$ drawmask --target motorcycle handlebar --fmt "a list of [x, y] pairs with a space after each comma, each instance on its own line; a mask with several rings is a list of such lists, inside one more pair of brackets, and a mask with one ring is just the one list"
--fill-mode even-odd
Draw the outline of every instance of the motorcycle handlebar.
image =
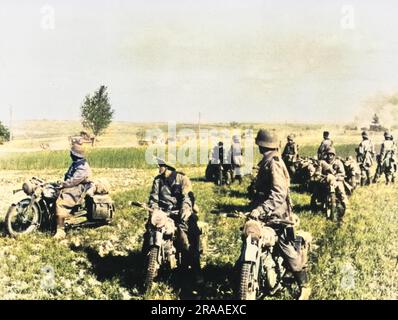
[[[147, 206], [147, 204], [141, 202], [135, 201], [133, 201], [129, 203], [131, 204], [129, 205], [139, 207], [144, 209], [151, 213], [153, 213], [156, 209], [151, 208]], [[177, 215], [179, 214], [179, 210], [170, 210], [165, 212], [169, 213], [167, 214], [173, 215]], [[159, 210], [161, 210], [160, 208]]]
[[[289, 220], [277, 218], [273, 218], [265, 221], [264, 221], [265, 223], [270, 225], [273, 224], [279, 224], [292, 225], [296, 224], [294, 222]], [[250, 212], [245, 212], [247, 213], [241, 212], [238, 212], [234, 213], [226, 213], [226, 217], [236, 218], [239, 217], [243, 217], [248, 218], [250, 214]]]

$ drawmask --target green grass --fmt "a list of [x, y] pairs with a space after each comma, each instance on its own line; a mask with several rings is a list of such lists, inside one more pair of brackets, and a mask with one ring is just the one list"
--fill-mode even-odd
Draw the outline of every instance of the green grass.
[[[16, 240], [5, 237], [0, 239], [0, 255], [3, 262], [0, 267], [0, 293], [4, 298], [32, 299], [143, 299], [140, 291], [144, 266], [140, 251], [147, 214], [143, 210], [129, 207], [128, 202], [132, 200], [146, 201], [151, 183], [149, 178], [145, 185], [132, 187], [129, 191], [113, 194], [117, 207], [117, 216], [112, 225], [96, 229], [87, 229], [71, 232], [66, 243], [59, 243], [51, 239], [49, 235], [38, 233], [31, 236]], [[308, 211], [309, 195], [293, 189], [294, 210], [301, 218], [301, 228], [311, 232], [314, 237], [315, 248], [310, 257], [310, 274], [313, 291], [312, 299], [374, 299], [397, 298], [395, 271], [398, 254], [397, 240], [398, 228], [396, 199], [398, 195], [398, 188], [379, 185], [358, 189], [351, 199], [344, 225], [339, 229], [320, 214], [313, 214]], [[244, 221], [239, 218], [228, 218], [210, 212], [214, 210], [225, 212], [246, 210], [248, 203], [245, 195], [248, 179], [240, 186], [234, 185], [230, 188], [219, 188], [200, 179], [203, 175], [202, 168], [193, 168], [187, 172], [192, 179], [200, 210], [200, 219], [208, 224], [208, 252], [201, 258], [206, 282], [200, 289], [201, 299], [233, 299], [234, 279], [233, 265], [238, 257], [241, 245], [240, 228]], [[151, 299], [177, 299], [183, 296], [177, 274], [165, 274], [155, 286]], [[50, 289], [42, 289], [45, 266], [51, 267], [55, 273], [55, 286]], [[281, 293], [272, 299], [291, 299], [287, 293]]]
[[[70, 163], [69, 151], [41, 151], [43, 152], [20, 153], [13, 153], [0, 158], [0, 170], [38, 170], [63, 169], [68, 167]], [[151, 168], [154, 166], [147, 163], [145, 159], [146, 148], [100, 148], [87, 150], [87, 158], [92, 168], [129, 168], [140, 169]], [[350, 144], [344, 145], [336, 145], [337, 154], [342, 157], [353, 156], [356, 145]], [[301, 156], [306, 156], [311, 157], [316, 155], [318, 146], [308, 145], [301, 147], [299, 152]], [[260, 155], [255, 151], [255, 164], [260, 160]], [[178, 167], [192, 167], [192, 164], [178, 164]], [[197, 154], [199, 159], [199, 151]]]
[[[42, 151], [44, 152], [20, 153], [11, 154], [0, 159], [0, 169], [5, 170], [31, 170], [58, 169], [67, 168], [70, 164], [69, 151]], [[138, 169], [151, 167], [145, 162], [145, 149], [141, 148], [119, 148], [117, 149], [108, 148], [104, 149], [93, 149], [87, 152], [87, 158], [91, 166], [97, 168], [134, 168]]]

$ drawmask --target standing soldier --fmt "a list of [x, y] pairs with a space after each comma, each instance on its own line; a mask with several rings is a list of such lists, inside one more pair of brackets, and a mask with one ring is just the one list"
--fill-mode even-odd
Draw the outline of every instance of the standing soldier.
[[287, 136], [287, 142], [284, 149], [282, 154], [282, 158], [289, 172], [290, 177], [294, 179], [295, 171], [295, 164], [298, 159], [298, 146], [294, 141], [294, 136], [295, 135], [291, 134]]
[[396, 160], [397, 146], [393, 139], [392, 135], [388, 132], [385, 132], [384, 135], [385, 141], [382, 143], [379, 158], [382, 166], [382, 170], [385, 174], [386, 184], [393, 183], [395, 182], [395, 175], [397, 168]]
[[[257, 135], [255, 142], [259, 147], [259, 152], [263, 155], [263, 159], [259, 164], [259, 170], [256, 179], [256, 193], [252, 205], [253, 209], [249, 216], [254, 219], [265, 219], [268, 217], [276, 217], [284, 219], [292, 219], [292, 210], [289, 192], [290, 181], [289, 174], [278, 150], [279, 146], [279, 140], [276, 135], [265, 130], [260, 130]], [[311, 292], [309, 285], [305, 262], [302, 253], [295, 249], [293, 236], [287, 230], [283, 225], [278, 225], [274, 228], [278, 235], [278, 245], [285, 261], [294, 275], [295, 279], [301, 290], [299, 299], [302, 300], [308, 299]]]
[[230, 151], [229, 149], [229, 154], [228, 159], [230, 159], [233, 169], [234, 173], [234, 177], [238, 180], [240, 185], [242, 182], [242, 177], [241, 168], [244, 164], [243, 153], [239, 137], [238, 135], [234, 135], [233, 137], [233, 141]]
[[60, 187], [61, 191], [56, 203], [56, 219], [57, 229], [54, 238], [59, 239], [65, 238], [66, 234], [64, 229], [65, 219], [68, 218], [73, 208], [81, 202], [85, 193], [91, 185], [90, 179], [92, 172], [90, 167], [85, 157], [84, 149], [82, 144], [74, 142], [70, 152], [70, 156], [73, 162], [68, 170]]
[[[184, 173], [177, 172], [175, 168], [168, 164], [163, 160], [158, 158], [159, 171], [159, 175], [155, 177], [149, 199], [149, 207], [153, 209], [170, 210], [179, 210], [179, 216], [176, 222], [178, 235], [177, 240], [182, 249], [183, 257], [183, 266], [186, 271], [190, 265], [197, 283], [202, 281], [200, 266], [200, 230], [198, 226], [198, 222], [197, 209], [190, 179]], [[144, 234], [144, 244], [143, 251], [146, 252], [149, 233]]]
[[368, 185], [371, 183], [371, 177], [370, 170], [373, 164], [373, 158], [375, 153], [373, 144], [369, 137], [367, 132], [363, 130], [362, 135], [362, 141], [356, 150], [357, 154], [357, 162], [359, 163], [361, 171], [361, 186]]
[[323, 140], [320, 145], [317, 152], [318, 160], [323, 160], [323, 157], [324, 159], [326, 149], [332, 146], [333, 146], [333, 142], [330, 138], [330, 134], [328, 131], [324, 131], [323, 134]]

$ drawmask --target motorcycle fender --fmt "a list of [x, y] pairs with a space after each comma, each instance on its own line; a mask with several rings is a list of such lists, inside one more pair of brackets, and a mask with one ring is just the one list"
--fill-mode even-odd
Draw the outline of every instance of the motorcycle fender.
[[149, 245], [152, 246], [156, 246], [161, 247], [162, 245], [163, 238], [163, 234], [160, 232], [156, 231], [151, 234]]
[[257, 260], [258, 255], [258, 251], [259, 249], [257, 245], [253, 244], [252, 243], [252, 239], [250, 235], [246, 238], [246, 241], [244, 245], [243, 253], [242, 258], [243, 256], [243, 262], [251, 262], [255, 263]]

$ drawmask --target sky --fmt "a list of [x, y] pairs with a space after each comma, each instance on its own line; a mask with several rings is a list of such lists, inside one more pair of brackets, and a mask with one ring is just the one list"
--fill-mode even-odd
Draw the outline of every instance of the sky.
[[398, 91], [398, 52], [398, 1], [334, 0], [305, 0], [299, 1], [277, 0], [147, 0], [143, 1], [127, 0], [42, 0], [0, 1], [0, 121], [8, 123], [10, 106], [15, 120], [46, 119], [78, 120], [80, 116], [80, 108], [85, 96], [103, 85], [107, 85], [112, 106], [115, 110], [115, 120], [136, 122], [161, 121], [196, 122], [200, 111], [203, 122], [255, 121], [262, 122], [349, 122], [360, 112], [366, 100], [377, 94], [388, 94]]

